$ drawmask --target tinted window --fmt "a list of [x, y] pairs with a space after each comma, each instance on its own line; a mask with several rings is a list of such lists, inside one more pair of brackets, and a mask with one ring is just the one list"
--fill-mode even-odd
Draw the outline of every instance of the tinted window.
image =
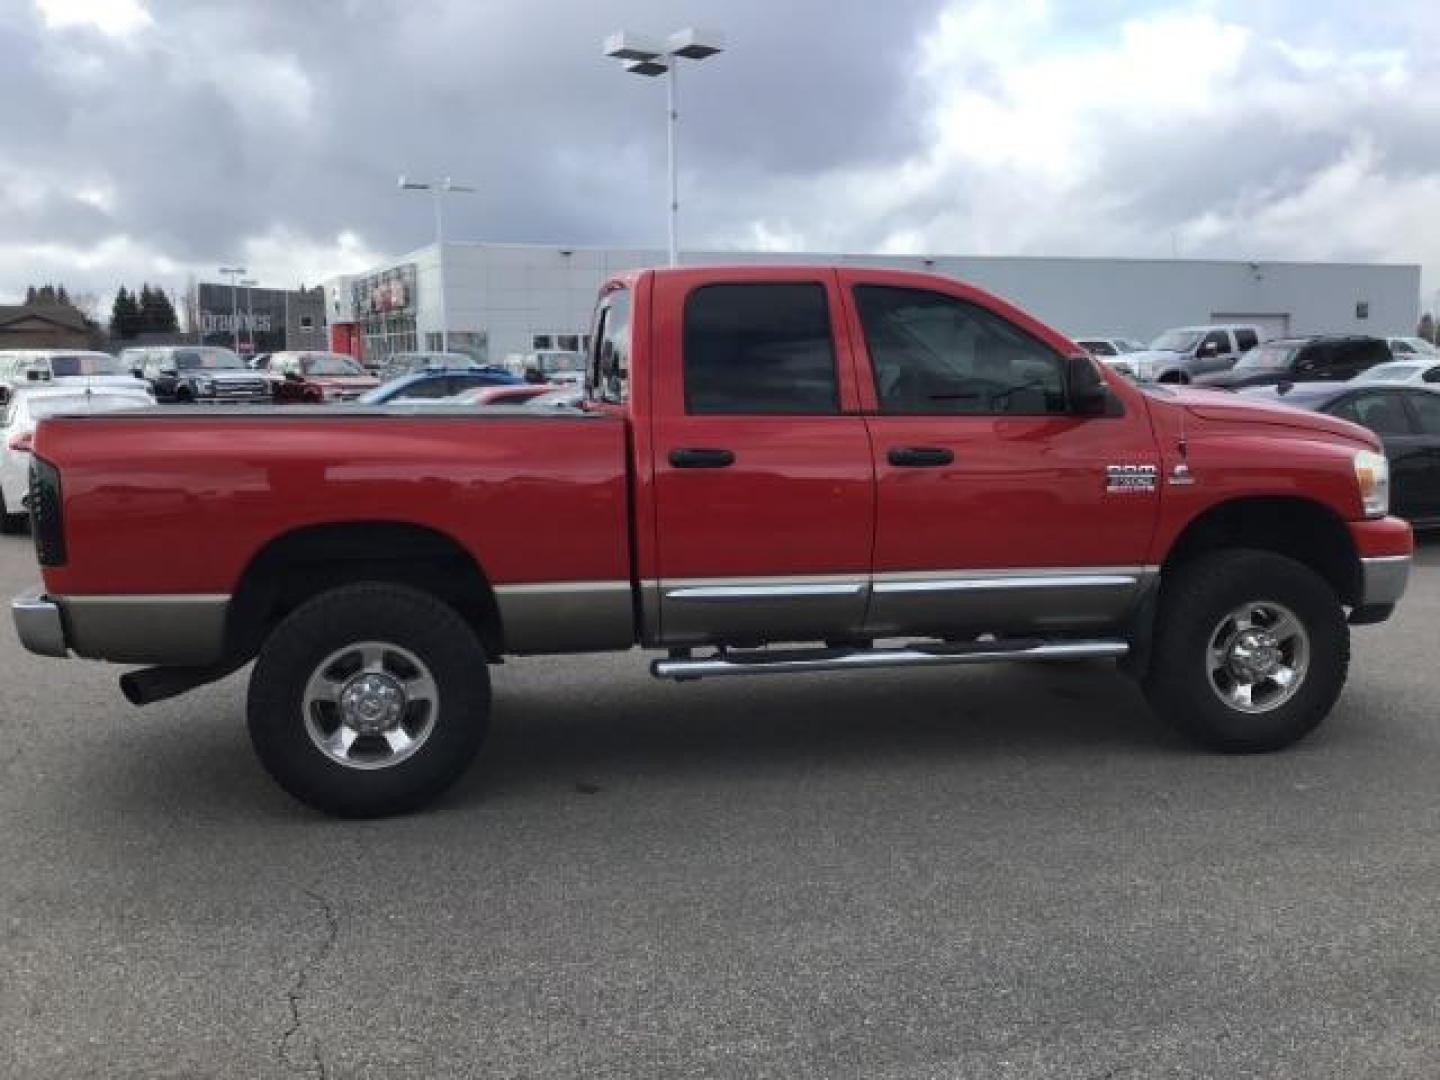
[[684, 319], [684, 369], [687, 412], [698, 414], [825, 414], [838, 412], [838, 389], [825, 288], [821, 284], [801, 283], [715, 284], [695, 289], [686, 300]]
[[1410, 392], [1406, 396], [1418, 420], [1421, 432], [1431, 435], [1440, 435], [1440, 394], [1421, 392]]
[[1412, 434], [1412, 427], [1401, 396], [1397, 393], [1379, 392], [1359, 395], [1350, 398], [1329, 410], [1334, 415], [1356, 422], [1380, 435], [1403, 435]]
[[1248, 329], [1236, 329], [1235, 336], [1237, 348], [1242, 351], [1255, 347], [1260, 342], [1257, 333]]
[[1440, 382], [1440, 365], [1436, 365], [1427, 369], [1422, 377], [1423, 381], [1427, 383], [1435, 383]]
[[972, 414], [1064, 412], [1066, 405], [1063, 363], [1060, 355], [988, 310], [947, 295], [904, 287], [858, 286], [855, 295], [874, 375], [881, 412], [904, 414], [968, 413]]

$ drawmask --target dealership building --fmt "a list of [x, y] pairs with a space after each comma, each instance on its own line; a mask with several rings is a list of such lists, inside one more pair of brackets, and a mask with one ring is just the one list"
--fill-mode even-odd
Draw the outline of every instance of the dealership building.
[[265, 353], [289, 349], [304, 350], [324, 350], [327, 346], [325, 293], [320, 287], [290, 290], [206, 282], [196, 286], [187, 301], [189, 326], [203, 344], [235, 348], [244, 353]]
[[[1319, 333], [1413, 334], [1419, 318], [1420, 269], [1417, 265], [1084, 258], [728, 252], [682, 252], [684, 265], [820, 262], [851, 266], [883, 266], [932, 272], [958, 278], [1004, 297], [1070, 335], [1114, 335], [1149, 340], [1165, 328], [1212, 322], [1256, 323], [1266, 337]], [[447, 242], [442, 250], [433, 244], [366, 272], [324, 282], [325, 313], [332, 348], [375, 361], [397, 351], [441, 348], [441, 327], [448, 325], [450, 347], [491, 363], [534, 350], [583, 348], [598, 285], [618, 271], [664, 263], [662, 250]]]

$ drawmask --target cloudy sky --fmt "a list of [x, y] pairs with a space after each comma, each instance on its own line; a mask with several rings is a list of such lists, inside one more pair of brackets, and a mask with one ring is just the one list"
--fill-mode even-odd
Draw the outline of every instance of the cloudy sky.
[[174, 287], [234, 260], [275, 286], [362, 268], [427, 241], [432, 225], [427, 200], [395, 191], [396, 173], [455, 176], [480, 192], [450, 199], [452, 237], [501, 241], [664, 245], [663, 87], [623, 73], [599, 54], [602, 36], [618, 27], [655, 32], [690, 24], [723, 28], [730, 50], [681, 72], [683, 243], [688, 246], [864, 251], [1380, 260], [1424, 263], [1427, 306], [1440, 285], [1440, 4], [1432, 0], [878, 0], [25, 0], [0, 0], [0, 257], [0, 301], [50, 279], [108, 298], [118, 282], [146, 279]]

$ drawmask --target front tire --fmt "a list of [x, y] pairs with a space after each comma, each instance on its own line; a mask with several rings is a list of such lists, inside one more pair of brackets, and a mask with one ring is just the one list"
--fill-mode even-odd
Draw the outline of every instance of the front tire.
[[1264, 551], [1233, 549], [1202, 556], [1170, 572], [1162, 583], [1152, 658], [1143, 686], [1153, 710], [1200, 744], [1222, 752], [1249, 753], [1279, 750], [1303, 738], [1328, 715], [1344, 686], [1349, 660], [1349, 634], [1343, 609], [1332, 587], [1310, 568], [1291, 559]]
[[473, 629], [455, 610], [430, 594], [398, 583], [368, 582], [330, 590], [306, 602], [283, 620], [264, 643], [251, 678], [247, 708], [251, 741], [266, 771], [291, 795], [318, 810], [345, 817], [374, 817], [408, 812], [427, 804], [456, 781], [478, 752], [488, 727], [490, 689], [485, 653]]

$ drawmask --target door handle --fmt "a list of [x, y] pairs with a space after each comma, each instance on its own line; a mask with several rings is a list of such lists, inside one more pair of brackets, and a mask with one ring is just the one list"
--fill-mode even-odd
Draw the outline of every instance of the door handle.
[[954, 452], [948, 448], [934, 447], [891, 447], [887, 453], [887, 460], [891, 465], [899, 467], [937, 467], [951, 464], [954, 460]]
[[677, 448], [670, 451], [668, 457], [670, 463], [674, 468], [707, 469], [728, 467], [735, 462], [735, 454], [731, 450], [719, 448]]

